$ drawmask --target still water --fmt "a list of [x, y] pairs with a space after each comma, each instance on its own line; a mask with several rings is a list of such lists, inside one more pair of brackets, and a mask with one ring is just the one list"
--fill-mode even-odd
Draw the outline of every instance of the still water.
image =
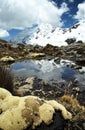
[[[81, 81], [81, 77], [79, 73], [78, 75], [78, 72], [75, 70], [69, 67], [67, 67], [63, 65], [57, 64], [52, 60], [51, 61], [45, 60], [38, 61], [30, 60], [25, 60], [25, 61], [13, 63], [10, 68], [10, 69], [14, 74], [14, 76], [16, 76], [20, 78], [25, 78], [34, 76], [40, 78], [40, 79], [44, 79], [50, 81], [48, 80], [53, 80], [60, 81], [65, 80], [69, 82], [70, 80], [74, 80], [76, 77], [80, 79]], [[84, 79], [85, 81], [85, 75], [83, 75]]]

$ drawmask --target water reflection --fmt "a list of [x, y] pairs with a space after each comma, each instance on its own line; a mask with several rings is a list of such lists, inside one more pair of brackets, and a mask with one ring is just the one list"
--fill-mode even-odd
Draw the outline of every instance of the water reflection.
[[55, 80], [60, 81], [64, 80], [68, 81], [73, 80], [76, 76], [77, 72], [71, 68], [59, 65], [58, 65], [53, 61], [44, 60], [38, 61], [28, 60], [24, 60], [26, 61], [18, 62], [17, 62], [13, 64], [12, 65], [10, 68], [10, 70], [15, 74], [13, 75], [17, 76], [21, 78], [24, 78], [33, 76], [37, 76], [39, 78], [47, 80]]
[[63, 67], [62, 77], [63, 79], [68, 81], [69, 83], [70, 80], [74, 80], [74, 79], [78, 73], [77, 72], [77, 71], [69, 67]]

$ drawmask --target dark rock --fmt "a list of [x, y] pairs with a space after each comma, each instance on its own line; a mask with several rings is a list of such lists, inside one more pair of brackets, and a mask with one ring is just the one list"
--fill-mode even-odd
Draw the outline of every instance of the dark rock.
[[83, 126], [85, 130], [85, 123], [83, 123]]
[[83, 41], [80, 40], [75, 43], [79, 43], [83, 44]]
[[76, 29], [80, 24], [74, 24], [76, 25], [72, 26], [72, 29]]
[[78, 93], [78, 98], [77, 98], [80, 104], [85, 106], [85, 90], [82, 91]]
[[7, 43], [7, 41], [2, 39], [0, 39], [0, 43]]
[[57, 53], [59, 50], [57, 46], [54, 46], [50, 44], [48, 44], [43, 48], [43, 52], [44, 50], [45, 54], [50, 55], [55, 55], [55, 51]]
[[76, 42], [76, 39], [74, 38], [70, 38], [64, 41], [67, 42], [69, 44]]
[[79, 57], [81, 58], [76, 58], [76, 63], [79, 65], [84, 66], [85, 64], [85, 57]]
[[30, 52], [42, 53], [43, 51], [43, 47], [38, 45], [35, 45], [35, 46], [31, 48]]
[[[36, 127], [36, 130], [64, 130], [64, 129], [66, 125], [66, 122], [68, 122], [64, 120], [62, 116], [60, 111], [56, 111], [53, 118], [53, 121], [50, 125], [46, 125], [44, 122], [39, 125], [41, 126]], [[27, 130], [32, 130], [32, 129], [31, 125], [30, 128], [25, 129]]]

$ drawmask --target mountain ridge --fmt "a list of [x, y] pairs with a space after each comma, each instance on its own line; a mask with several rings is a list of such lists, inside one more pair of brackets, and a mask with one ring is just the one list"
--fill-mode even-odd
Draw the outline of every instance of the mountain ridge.
[[65, 45], [63, 46], [67, 45], [67, 44], [66, 40], [72, 38], [77, 40], [75, 41], [83, 40], [81, 41], [85, 42], [85, 35], [84, 37], [85, 31], [84, 29], [85, 25], [85, 21], [78, 23], [69, 28], [64, 29], [57, 27], [55, 27], [49, 24], [44, 24], [36, 25], [32, 27], [26, 29], [21, 32], [16, 36], [12, 39], [12, 42], [17, 43], [21, 43], [34, 45], [39, 44], [37, 45], [45, 46], [47, 44], [51, 44], [57, 46], [61, 46]]

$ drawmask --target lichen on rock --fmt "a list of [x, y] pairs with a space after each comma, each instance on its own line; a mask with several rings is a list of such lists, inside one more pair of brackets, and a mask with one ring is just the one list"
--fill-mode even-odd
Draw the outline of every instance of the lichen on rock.
[[[60, 110], [65, 120], [66, 119], [71, 119], [71, 113], [68, 112], [63, 105], [60, 104], [53, 100], [47, 101], [48, 100], [43, 100], [36, 96], [30, 96], [20, 97], [11, 95], [11, 93], [6, 90], [2, 88], [0, 88], [0, 128], [6, 130], [22, 130], [30, 127], [30, 126], [34, 129], [43, 122], [47, 125], [49, 125], [53, 120], [53, 116], [55, 112], [55, 110]], [[4, 123], [4, 122], [6, 122], [5, 126]]]
[[4, 56], [6, 57], [2, 57], [0, 60], [2, 62], [14, 62], [15, 60], [13, 57], [9, 56]]

